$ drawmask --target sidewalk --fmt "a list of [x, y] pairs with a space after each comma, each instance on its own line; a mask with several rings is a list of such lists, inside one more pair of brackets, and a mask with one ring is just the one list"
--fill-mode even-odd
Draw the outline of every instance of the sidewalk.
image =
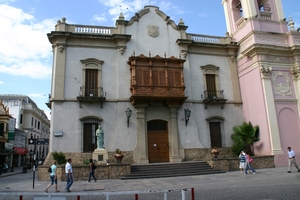
[[[103, 195], [109, 193], [116, 193], [125, 194], [135, 191], [139, 192], [144, 191], [149, 191], [153, 193], [164, 190], [174, 191], [177, 189], [189, 189], [194, 188], [197, 197], [199, 197], [205, 193], [211, 194], [212, 190], [221, 197], [225, 195], [223, 191], [227, 191], [232, 193], [231, 190], [235, 191], [238, 189], [249, 190], [248, 192], [253, 192], [252, 189], [259, 190], [260, 188], [270, 190], [272, 189], [272, 193], [283, 190], [283, 191], [290, 192], [286, 187], [297, 187], [297, 192], [300, 185], [300, 173], [298, 173], [294, 167], [292, 173], [287, 173], [287, 167], [258, 169], [256, 174], [250, 174], [246, 175], [242, 174], [238, 171], [226, 172], [227, 173], [205, 175], [162, 178], [127, 180], [114, 179], [102, 180], [96, 180], [98, 182], [76, 181], [76, 176], [74, 182], [70, 189], [73, 192], [65, 192], [66, 181], [58, 182], [59, 193], [55, 193], [55, 186], [49, 187], [49, 193], [43, 192], [49, 183], [49, 181], [39, 181], [37, 177], [37, 171], [33, 188], [33, 172], [32, 170], [26, 173], [22, 173], [22, 167], [16, 167], [13, 172], [10, 172], [0, 175], [0, 195], [50, 195], [54, 196], [61, 195], [68, 196]], [[180, 192], [175, 192], [176, 196], [180, 196]], [[260, 193], [264, 194], [265, 190]], [[190, 191], [186, 194], [190, 195]]]
[[[9, 169], [6, 173], [2, 173], [0, 176], [0, 180], [2, 177], [5, 177], [18, 174], [22, 173], [23, 167], [15, 167], [14, 166], [13, 171], [12, 173], [11, 168], [9, 168]], [[27, 172], [32, 171], [32, 169], [28, 170], [27, 171]]]

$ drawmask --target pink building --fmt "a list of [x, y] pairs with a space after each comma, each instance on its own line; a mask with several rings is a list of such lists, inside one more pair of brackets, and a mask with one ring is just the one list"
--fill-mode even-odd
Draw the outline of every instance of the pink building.
[[236, 59], [243, 106], [243, 115], [245, 121], [250, 121], [255, 125], [259, 125], [260, 129], [260, 141], [255, 144], [255, 155], [275, 155], [275, 166], [287, 166], [287, 147], [290, 145], [295, 152], [299, 161], [300, 159], [300, 147], [299, 110], [300, 106], [299, 97], [300, 93], [299, 89], [300, 83], [299, 79], [300, 67], [300, 34], [299, 30], [295, 30], [294, 23], [291, 17], [287, 19], [284, 15], [281, 0], [222, 0], [224, 8], [228, 34], [233, 37], [235, 42], [239, 43], [240, 47]]

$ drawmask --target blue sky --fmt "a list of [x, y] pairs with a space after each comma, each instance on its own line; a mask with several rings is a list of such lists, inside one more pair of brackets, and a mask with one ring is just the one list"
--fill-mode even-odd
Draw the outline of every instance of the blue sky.
[[[222, 0], [131, 0], [0, 0], [0, 94], [18, 94], [27, 95], [35, 101], [40, 109], [44, 110], [50, 119], [50, 111], [45, 104], [48, 100], [51, 89], [52, 55], [52, 48], [49, 42], [46, 34], [54, 30], [56, 22], [65, 16], [68, 24], [77, 24], [107, 26], [114, 26], [117, 18], [121, 11], [124, 15], [126, 20], [129, 20], [132, 16], [146, 5], [152, 5], [157, 6], [173, 20], [177, 25], [181, 17], [188, 27], [187, 32], [190, 33], [220, 36], [225, 36], [226, 30]], [[282, 0], [284, 11], [286, 18], [292, 16], [296, 28], [300, 28], [300, 0]]]

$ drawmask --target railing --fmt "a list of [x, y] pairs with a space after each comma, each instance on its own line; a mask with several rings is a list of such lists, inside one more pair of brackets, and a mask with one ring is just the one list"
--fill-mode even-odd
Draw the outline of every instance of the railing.
[[224, 90], [215, 90], [213, 91], [207, 90], [205, 91], [204, 92], [204, 99], [213, 100], [224, 99], [224, 94], [223, 96]]
[[263, 12], [261, 11], [260, 13], [261, 19], [270, 20], [271, 20], [272, 13], [268, 12]]
[[215, 43], [221, 43], [221, 41], [222, 37], [213, 36], [203, 35], [193, 34], [189, 34], [192, 40], [197, 41], [195, 42], [200, 42]]
[[[20, 200], [24, 197], [32, 197], [29, 199], [65, 199], [75, 197], [80, 200], [80, 197], [87, 197], [93, 199], [105, 200], [114, 199], [131, 199], [138, 200], [140, 196], [141, 198], [145, 197], [148, 199], [161, 199], [165, 200], [172, 199], [177, 199], [181, 196], [180, 200], [185, 200], [189, 199], [191, 200], [195, 200], [195, 195], [194, 188], [182, 188], [178, 189], [163, 189], [153, 190], [131, 191], [118, 191], [108, 192], [88, 191], [83, 192], [61, 193], [52, 193], [30, 192], [2, 192], [0, 195], [7, 199], [12, 199], [10, 198], [18, 196]], [[191, 193], [187, 193], [188, 190]]]
[[112, 27], [96, 26], [80, 25], [72, 25], [75, 26], [75, 32], [78, 33], [83, 33], [100, 34], [112, 34], [112, 29], [113, 29]]
[[243, 17], [242, 17], [238, 20], [237, 20], [235, 24], [236, 24], [237, 29], [243, 25], [246, 21], [247, 20]]
[[79, 96], [90, 97], [104, 97], [105, 95], [105, 93], [103, 91], [103, 87], [93, 88], [85, 88], [85, 86], [81, 86], [80, 89], [80, 91]]

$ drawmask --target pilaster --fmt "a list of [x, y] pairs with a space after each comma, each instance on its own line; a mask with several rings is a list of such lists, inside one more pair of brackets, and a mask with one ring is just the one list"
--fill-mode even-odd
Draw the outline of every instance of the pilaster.
[[148, 164], [149, 162], [149, 160], [147, 154], [147, 140], [146, 135], [147, 137], [145, 122], [145, 110], [147, 106], [148, 105], [138, 105], [140, 106], [136, 106], [137, 111], [138, 131], [138, 149], [137, 151], [139, 152], [138, 161], [139, 164]]
[[176, 162], [181, 162], [182, 160], [179, 154], [179, 138], [177, 118], [177, 114], [178, 106], [169, 106], [170, 110], [171, 118], [171, 126], [170, 124], [171, 130], [168, 132], [170, 133], [171, 147], [170, 154], [171, 152], [170, 159], [171, 159], [170, 161], [175, 163]]
[[268, 67], [268, 63], [260, 63], [260, 69], [262, 81], [263, 88], [265, 96], [264, 95], [268, 125], [270, 140], [271, 149], [271, 153], [272, 155], [277, 154], [282, 154], [283, 152], [280, 141], [280, 136], [279, 129], [277, 121], [277, 117], [273, 95], [272, 83], [271, 82], [270, 76], [272, 69], [272, 67]]

